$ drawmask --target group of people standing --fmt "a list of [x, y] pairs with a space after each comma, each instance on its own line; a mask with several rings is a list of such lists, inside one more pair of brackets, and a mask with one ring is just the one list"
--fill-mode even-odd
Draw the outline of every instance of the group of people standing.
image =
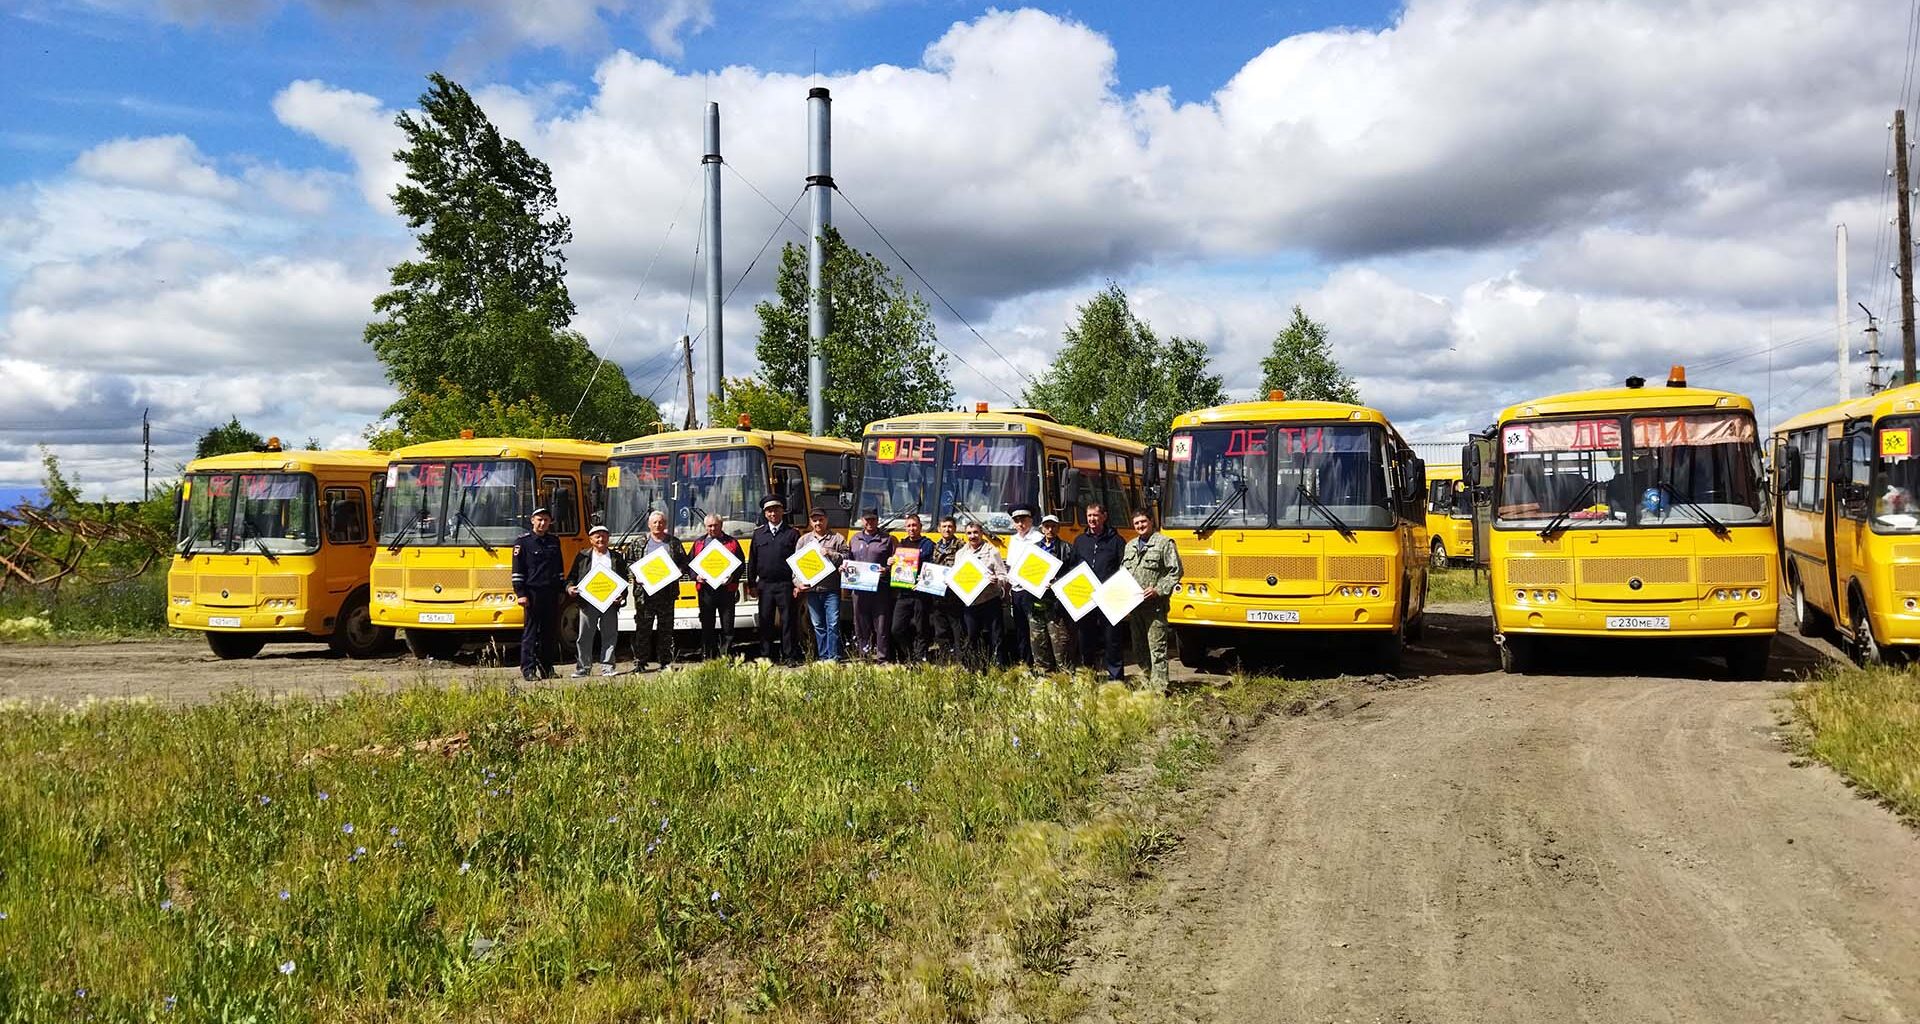
[[[907, 515], [902, 539], [883, 529], [877, 509], [862, 509], [859, 528], [849, 538], [830, 528], [825, 511], [814, 509], [805, 532], [788, 523], [783, 499], [771, 495], [762, 502], [763, 519], [744, 551], [717, 515], [705, 517], [705, 534], [688, 547], [671, 534], [664, 512], [649, 515], [646, 536], [628, 554], [611, 549], [607, 528], [596, 525], [567, 573], [558, 575], [559, 547], [545, 509], [534, 511], [531, 530], [514, 547], [514, 586], [526, 614], [521, 671], [529, 679], [553, 673], [541, 655], [563, 586], [569, 595], [601, 568], [622, 580], [634, 580], [633, 566], [664, 548], [684, 574], [711, 544], [723, 546], [739, 563], [716, 582], [695, 573], [703, 659], [726, 656], [733, 648], [735, 613], [742, 593], [758, 603], [760, 656], [780, 664], [803, 661], [801, 619], [810, 621], [815, 660], [842, 660], [840, 620], [844, 591], [854, 623], [852, 656], [883, 664], [950, 660], [979, 669], [1026, 664], [1050, 673], [1084, 666], [1121, 680], [1129, 640], [1148, 687], [1164, 692], [1169, 681], [1169, 605], [1183, 574], [1177, 550], [1145, 510], [1133, 513], [1131, 542], [1112, 527], [1102, 505], [1086, 506], [1086, 527], [1071, 544], [1062, 537], [1059, 517], [1016, 508], [1004, 553], [975, 519], [961, 536], [955, 516], [939, 518], [937, 538], [925, 536], [919, 516]], [[1032, 545], [1060, 562], [1054, 580], [1085, 564], [1100, 581], [1127, 571], [1146, 595], [1120, 624], [1091, 609], [1076, 623], [1050, 587], [1037, 596], [1011, 584], [1009, 563], [1019, 564], [1022, 545]], [[675, 584], [649, 595], [636, 583], [635, 672], [673, 661]], [[597, 662], [602, 676], [614, 675], [620, 601], [600, 610], [581, 600], [575, 677], [585, 677]], [[950, 590], [936, 595], [891, 582], [898, 564], [909, 581], [918, 565], [954, 566], [962, 557], [974, 559], [989, 575], [985, 588], [969, 605]], [[842, 568], [848, 560], [879, 565], [884, 570], [875, 590], [843, 589]], [[809, 583], [796, 577], [790, 559], [813, 547], [833, 570]]]

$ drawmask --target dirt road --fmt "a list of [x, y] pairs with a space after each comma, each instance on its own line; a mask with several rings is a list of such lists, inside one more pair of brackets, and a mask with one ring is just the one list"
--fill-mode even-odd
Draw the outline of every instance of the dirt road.
[[1630, 665], [1588, 663], [1592, 676], [1441, 675], [1397, 689], [1363, 692], [1320, 713], [1260, 725], [1219, 772], [1215, 803], [1131, 906], [1101, 912], [1074, 981], [1090, 994], [1087, 1021], [1617, 1022], [1908, 1021], [1920, 1015], [1920, 834], [1853, 794], [1824, 766], [1796, 767], [1777, 735], [1782, 685], [1633, 677]]

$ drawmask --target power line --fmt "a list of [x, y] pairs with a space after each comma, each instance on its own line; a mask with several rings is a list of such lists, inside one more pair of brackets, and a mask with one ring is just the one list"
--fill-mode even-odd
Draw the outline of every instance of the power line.
[[[866, 216], [836, 182], [832, 187], [870, 230], [888, 249], [927, 289], [933, 293], [957, 320], [1011, 370], [1030, 385], [1035, 383], [1033, 378], [1006, 357], [971, 324], [912, 264]], [[1017, 404], [1021, 401], [997, 382], [969, 364], [952, 349], [947, 349], [963, 364]]]
[[[1749, 350], [1694, 364], [1690, 368], [1697, 372], [1720, 368], [1745, 359], [1776, 352], [1788, 348], [1823, 339], [1828, 331], [1836, 328], [1823, 328], [1815, 332], [1794, 339]], [[1851, 326], [1864, 320], [1865, 315], [1847, 320], [1845, 326]]]

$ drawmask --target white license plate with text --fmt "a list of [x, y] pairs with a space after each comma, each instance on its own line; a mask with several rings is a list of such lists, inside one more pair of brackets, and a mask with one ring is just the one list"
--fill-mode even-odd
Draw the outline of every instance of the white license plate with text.
[[1296, 610], [1247, 610], [1246, 615], [1246, 622], [1296, 624], [1300, 623], [1300, 612]]
[[423, 612], [418, 614], [417, 622], [425, 624], [452, 624], [456, 621], [454, 613], [446, 612], [435, 613], [431, 612]]
[[1671, 629], [1669, 616], [1608, 616], [1606, 620], [1606, 628], [1610, 630], [1649, 631], [1662, 631]]
[[242, 621], [240, 617], [234, 616], [210, 616], [208, 622], [209, 626], [218, 627], [238, 628], [242, 625]]

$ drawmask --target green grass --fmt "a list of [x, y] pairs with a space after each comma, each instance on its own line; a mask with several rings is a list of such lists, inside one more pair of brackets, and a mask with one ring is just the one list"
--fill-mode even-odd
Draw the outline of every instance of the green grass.
[[1071, 1001], [1046, 976], [1059, 965], [1086, 880], [1127, 875], [1166, 840], [1135, 816], [1152, 793], [1113, 800], [1117, 779], [1133, 774], [1144, 791], [1179, 786], [1210, 759], [1212, 739], [1193, 711], [1204, 698], [1163, 699], [1093, 682], [849, 667], [795, 671], [711, 664], [659, 679], [538, 691], [479, 684], [359, 693], [331, 703], [236, 696], [190, 709], [129, 702], [0, 710], [0, 1019], [343, 1021], [712, 1019], [754, 1012], [773, 1020], [970, 1020], [1007, 1005], [1050, 1016]]
[[0, 629], [0, 642], [45, 639], [104, 639], [168, 634], [166, 619], [167, 602], [165, 566], [132, 579], [112, 584], [69, 583], [56, 589], [10, 586], [0, 593], [0, 623], [32, 619], [35, 624], [10, 630]]
[[1431, 603], [1483, 602], [1487, 600], [1487, 577], [1483, 571], [1476, 585], [1474, 571], [1470, 569], [1429, 570], [1427, 599]]
[[1796, 716], [1806, 731], [1801, 741], [1807, 752], [1835, 768], [1855, 785], [1884, 802], [1908, 820], [1920, 824], [1920, 676], [1911, 670], [1842, 668], [1793, 690], [1792, 699]]

